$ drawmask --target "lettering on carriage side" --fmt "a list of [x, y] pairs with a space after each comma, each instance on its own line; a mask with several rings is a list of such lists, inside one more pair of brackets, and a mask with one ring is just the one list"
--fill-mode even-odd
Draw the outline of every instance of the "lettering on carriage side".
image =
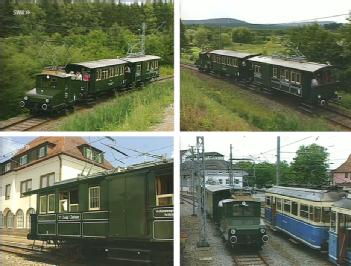
[[153, 210], [153, 214], [154, 218], [173, 218], [174, 213], [173, 208], [156, 208]]
[[58, 220], [79, 220], [81, 219], [80, 214], [59, 214], [58, 216]]

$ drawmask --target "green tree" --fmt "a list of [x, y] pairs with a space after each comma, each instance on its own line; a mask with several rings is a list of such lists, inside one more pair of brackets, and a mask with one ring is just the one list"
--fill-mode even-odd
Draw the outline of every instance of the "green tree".
[[247, 28], [243, 27], [239, 27], [232, 30], [232, 40], [233, 42], [242, 43], [251, 43], [253, 42], [255, 38], [255, 34]]
[[325, 148], [316, 144], [312, 144], [307, 146], [300, 146], [293, 161], [291, 165], [291, 169], [294, 174], [294, 182], [300, 185], [321, 185], [328, 184], [329, 180], [328, 171], [328, 160], [329, 154]]
[[209, 31], [209, 30], [204, 27], [199, 27], [196, 31], [195, 33], [194, 40], [196, 46], [202, 48], [208, 46], [209, 42], [209, 37], [208, 39]]

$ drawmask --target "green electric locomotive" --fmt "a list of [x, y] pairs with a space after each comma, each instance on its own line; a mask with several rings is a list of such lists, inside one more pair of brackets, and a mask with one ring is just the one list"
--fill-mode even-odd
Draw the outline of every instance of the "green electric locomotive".
[[143, 55], [141, 56], [131, 56], [119, 59], [106, 59], [68, 64], [64, 67], [54, 69], [50, 68], [44, 69], [41, 73], [36, 75], [36, 87], [27, 92], [20, 104], [21, 108], [27, 108], [32, 112], [53, 113], [68, 109], [72, 109], [77, 102], [92, 102], [103, 94], [120, 91], [124, 89], [142, 85], [146, 82], [148, 82], [155, 78], [159, 77], [159, 65], [160, 57], [151, 55]]
[[206, 209], [208, 214], [216, 225], [217, 225], [221, 235], [227, 245], [231, 247], [244, 246], [260, 249], [264, 243], [268, 241], [269, 238], [267, 234], [265, 225], [261, 217], [261, 206], [259, 201], [246, 192], [241, 191], [231, 192], [230, 187], [218, 185], [206, 186], [206, 200], [207, 205]]
[[172, 264], [173, 238], [173, 162], [170, 161], [144, 164], [121, 172], [112, 171], [88, 176], [84, 176], [59, 182], [51, 186], [28, 192], [26, 195], [37, 194], [37, 213], [31, 215], [31, 227], [27, 239], [49, 241], [62, 244], [72, 250], [79, 250], [84, 254], [94, 256], [98, 254], [104, 258], [122, 263], [128, 261], [143, 263], [168, 265]]

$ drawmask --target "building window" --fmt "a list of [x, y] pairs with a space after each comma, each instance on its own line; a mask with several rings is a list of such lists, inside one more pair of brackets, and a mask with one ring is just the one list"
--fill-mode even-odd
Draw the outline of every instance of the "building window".
[[48, 213], [52, 213], [55, 212], [55, 194], [49, 194], [48, 197]]
[[31, 217], [30, 215], [35, 213], [35, 210], [32, 208], [31, 208], [27, 211], [26, 216], [26, 228], [30, 228], [31, 226]]
[[84, 151], [84, 157], [88, 159], [92, 160], [93, 156], [91, 155], [93, 155], [92, 150], [92, 149], [86, 147]]
[[20, 157], [20, 164], [21, 166], [27, 164], [28, 162], [28, 155], [24, 155]]
[[14, 214], [10, 211], [9, 211], [6, 216], [6, 227], [9, 228], [13, 228], [14, 226]]
[[20, 187], [21, 198], [22, 196], [23, 198], [23, 193], [27, 192], [32, 190], [32, 179], [27, 179], [29, 180], [22, 181]]
[[49, 173], [51, 174], [44, 175], [40, 177], [40, 188], [42, 188], [54, 185], [55, 181], [55, 173]]
[[103, 161], [103, 154], [101, 153], [96, 153], [95, 157], [95, 161], [99, 163], [102, 163]]
[[40, 201], [39, 212], [42, 213], [46, 213], [47, 211], [47, 197], [46, 195], [44, 196], [40, 196]]
[[16, 214], [16, 228], [24, 228], [24, 214], [22, 210], [20, 209], [19, 209]]
[[5, 164], [5, 173], [10, 171], [11, 169], [11, 162], [9, 162]]
[[42, 146], [44, 147], [40, 147], [39, 150], [38, 157], [41, 158], [47, 155], [47, 146]]
[[10, 199], [11, 189], [11, 184], [9, 184], [5, 186], [5, 198], [6, 200]]
[[94, 187], [90, 187], [89, 190], [89, 210], [99, 210], [100, 208], [100, 187], [98, 186]]

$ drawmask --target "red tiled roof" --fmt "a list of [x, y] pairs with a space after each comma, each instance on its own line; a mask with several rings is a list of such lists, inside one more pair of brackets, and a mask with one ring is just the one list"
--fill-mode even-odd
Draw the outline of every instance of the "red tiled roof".
[[[29, 165], [37, 163], [60, 154], [64, 154], [86, 162], [93, 163], [96, 165], [106, 169], [112, 169], [113, 167], [105, 158], [102, 164], [96, 162], [85, 158], [81, 151], [79, 147], [82, 145], [89, 145], [83, 138], [79, 137], [50, 137], [46, 136], [44, 137], [39, 137], [35, 139], [29, 143], [23, 148], [18, 151], [14, 157], [17, 157], [45, 143], [50, 143], [48, 149], [47, 156], [33, 161], [28, 164], [24, 165], [21, 167], [16, 168], [16, 170], [20, 169], [23, 167], [28, 167]], [[96, 149], [93, 145], [91, 146]]]
[[351, 154], [350, 154], [347, 160], [341, 165], [336, 169], [332, 171], [335, 173], [340, 173], [351, 172]]

